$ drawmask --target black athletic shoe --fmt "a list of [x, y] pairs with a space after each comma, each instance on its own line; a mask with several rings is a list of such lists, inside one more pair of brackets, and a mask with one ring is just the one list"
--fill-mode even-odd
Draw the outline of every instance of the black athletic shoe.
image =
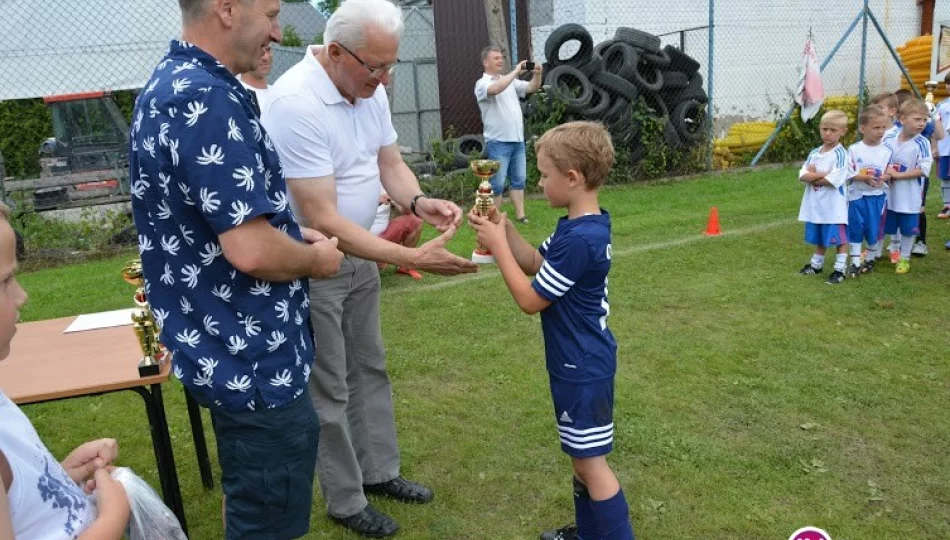
[[559, 529], [545, 532], [541, 534], [540, 539], [543, 540], [576, 540], [578, 539], [576, 526], [572, 525], [568, 525]]
[[862, 271], [860, 266], [852, 264], [849, 267], [847, 271], [847, 278], [858, 278]]
[[399, 529], [398, 523], [391, 517], [376, 510], [371, 506], [367, 505], [365, 508], [356, 514], [343, 518], [330, 515], [330, 519], [348, 529], [352, 530], [362, 536], [372, 538], [383, 538], [394, 535]]
[[866, 274], [870, 273], [874, 271], [875, 264], [875, 260], [871, 259], [867, 259], [861, 266], [860, 271], [862, 274]]
[[826, 283], [833, 285], [842, 283], [845, 279], [845, 275], [841, 272], [836, 270], [831, 273]]
[[803, 275], [818, 275], [822, 273], [822, 268], [817, 268], [813, 266], [809, 263], [802, 268], [799, 273]]

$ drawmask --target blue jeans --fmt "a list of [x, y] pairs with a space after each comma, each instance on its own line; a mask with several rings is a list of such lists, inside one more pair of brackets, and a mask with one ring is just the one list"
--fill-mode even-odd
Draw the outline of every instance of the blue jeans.
[[510, 175], [510, 189], [515, 190], [524, 190], [526, 181], [526, 148], [524, 142], [507, 142], [492, 140], [486, 140], [486, 147], [487, 159], [496, 160], [501, 164], [498, 172], [490, 179], [494, 196], [501, 195], [504, 189], [506, 180]]
[[313, 484], [320, 428], [317, 416], [308, 393], [304, 394], [285, 406], [270, 409], [258, 395], [256, 410], [235, 412], [211, 408], [211, 418], [217, 443], [222, 489], [226, 497], [226, 525], [225, 538], [247, 540], [284, 540], [300, 537], [308, 533], [312, 508]]

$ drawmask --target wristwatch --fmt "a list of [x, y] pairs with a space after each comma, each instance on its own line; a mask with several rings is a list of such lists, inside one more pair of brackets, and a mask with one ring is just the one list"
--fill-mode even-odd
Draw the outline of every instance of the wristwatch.
[[417, 201], [421, 198], [427, 197], [424, 193], [419, 193], [412, 198], [409, 206], [410, 212], [418, 217], [417, 210], [416, 212]]

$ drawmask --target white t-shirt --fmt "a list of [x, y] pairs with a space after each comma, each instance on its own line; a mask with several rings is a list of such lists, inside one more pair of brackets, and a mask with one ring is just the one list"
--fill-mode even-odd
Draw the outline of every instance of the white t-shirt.
[[[950, 97], [940, 102], [937, 106], [937, 113], [942, 124], [946, 131], [950, 126]], [[950, 156], [950, 134], [945, 133], [943, 138], [937, 142], [938, 154], [941, 157], [946, 156]]]
[[863, 140], [849, 146], [848, 198], [849, 202], [867, 196], [876, 196], [885, 194], [885, 187], [875, 188], [865, 182], [851, 179], [857, 174], [880, 177], [887, 169], [891, 156], [891, 150], [882, 142], [875, 146], [869, 146]]
[[29, 420], [15, 404], [0, 391], [0, 448], [10, 465], [13, 475], [13, 480], [8, 492], [14, 537], [19, 539], [40, 540], [59, 540], [76, 538], [96, 520], [94, 507], [82, 490], [66, 473], [58, 461], [52, 456], [39, 437]]
[[269, 86], [265, 89], [261, 89], [250, 85], [243, 81], [239, 75], [238, 78], [244, 87], [255, 94], [261, 111], [262, 116], [265, 109], [270, 99], [272, 86]]
[[492, 140], [506, 142], [524, 142], [524, 129], [523, 116], [519, 100], [520, 97], [524, 97], [529, 83], [516, 79], [501, 92], [492, 96], [488, 94], [488, 87], [502, 77], [498, 75], [490, 75], [486, 73], [475, 83], [475, 94], [481, 113], [484, 129], [483, 133], [485, 140]]
[[848, 200], [845, 185], [848, 174], [848, 164], [847, 151], [840, 144], [829, 151], [822, 153], [821, 146], [811, 151], [800, 171], [800, 178], [807, 173], [808, 165], [815, 165], [818, 172], [829, 172], [824, 178], [833, 186], [816, 186], [812, 184], [806, 184], [799, 215], [799, 221], [821, 224], [848, 224]]
[[[395, 143], [398, 137], [392, 124], [389, 105], [384, 88], [381, 84], [370, 99], [357, 99], [353, 105], [343, 97], [315, 56], [322, 47], [311, 45], [302, 60], [281, 76], [272, 87], [267, 109], [262, 115], [262, 122], [275, 145], [281, 160], [284, 175], [288, 180], [334, 176], [336, 188], [338, 213], [363, 228], [369, 229], [377, 212], [380, 178], [378, 155], [381, 148]], [[301, 223], [307, 223], [292, 198], [291, 203]]]
[[900, 142], [899, 132], [887, 134], [882, 142], [892, 150], [890, 165], [892, 171], [903, 172], [917, 168], [921, 169], [923, 175], [919, 178], [892, 181], [890, 186], [887, 205], [889, 210], [899, 213], [915, 214], [919, 213], [922, 202], [922, 193], [925, 177], [929, 177], [931, 167], [933, 162], [930, 141], [926, 138], [919, 134], [909, 140]]

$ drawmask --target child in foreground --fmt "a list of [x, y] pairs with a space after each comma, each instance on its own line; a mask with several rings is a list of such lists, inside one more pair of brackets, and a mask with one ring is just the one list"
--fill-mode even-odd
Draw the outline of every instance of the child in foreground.
[[[616, 369], [616, 343], [608, 325], [607, 275], [611, 265], [611, 227], [609, 214], [598, 205], [598, 189], [604, 182], [615, 158], [611, 138], [603, 125], [593, 122], [569, 122], [549, 130], [536, 142], [537, 163], [541, 176], [539, 184], [552, 207], [566, 209], [568, 214], [560, 219], [554, 233], [536, 250], [523, 239], [505, 215], [493, 210], [488, 217], [479, 217], [473, 210], [468, 217], [480, 243], [492, 251], [507, 286], [519, 307], [527, 314], [541, 313], [547, 367], [561, 449], [571, 457], [574, 475], [575, 525], [541, 534], [542, 540], [632, 540], [634, 536], [625, 495], [605, 456], [612, 450], [614, 429], [613, 410], [614, 377]], [[533, 282], [524, 276], [535, 275]]]
[[798, 220], [805, 223], [805, 242], [817, 246], [811, 259], [799, 272], [804, 275], [822, 274], [827, 247], [833, 247], [836, 252], [834, 270], [827, 279], [827, 284], [838, 284], [844, 281], [847, 261], [848, 241], [847, 233], [848, 217], [848, 200], [845, 187], [848, 171], [848, 153], [840, 143], [840, 139], [847, 133], [847, 114], [838, 110], [830, 110], [822, 116], [819, 127], [823, 144], [810, 152], [800, 171], [799, 179], [805, 186]]
[[[115, 439], [101, 439], [85, 443], [77, 448], [60, 463], [50, 454], [27, 418], [13, 402], [0, 389], [0, 540], [63, 539], [98, 540], [117, 540], [123, 537], [130, 515], [129, 501], [122, 485], [111, 477], [107, 468], [117, 455], [118, 448]], [[28, 297], [16, 280], [15, 273], [17, 265], [14, 233], [7, 219], [7, 208], [0, 202], [0, 362], [8, 357], [19, 317], [19, 311]], [[93, 508], [84, 491], [90, 492], [94, 487], [97, 493], [97, 508]]]

